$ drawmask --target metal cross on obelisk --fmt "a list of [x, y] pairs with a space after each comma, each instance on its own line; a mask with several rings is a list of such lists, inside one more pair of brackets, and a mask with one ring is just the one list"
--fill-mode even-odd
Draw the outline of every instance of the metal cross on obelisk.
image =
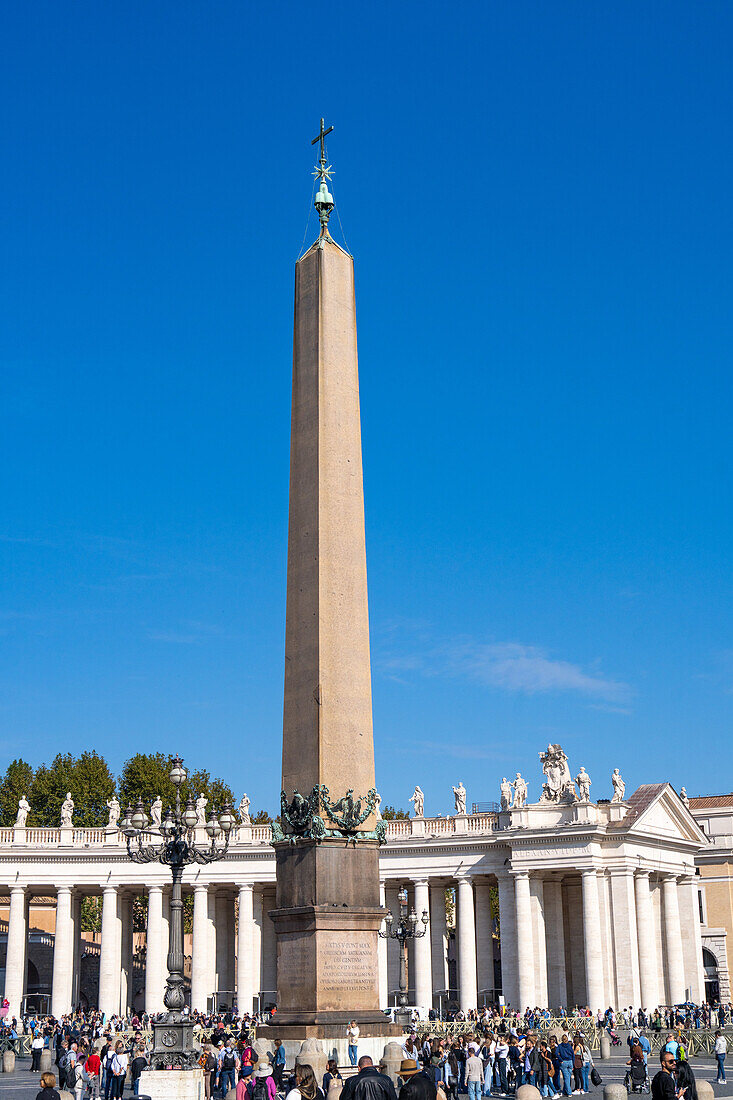
[[319, 166], [316, 166], [313, 174], [315, 178], [322, 181], [331, 180], [333, 172], [332, 167], [327, 164], [325, 141], [326, 136], [332, 132], [335, 127], [331, 126], [325, 130], [325, 120], [321, 117], [320, 124], [320, 134], [314, 138], [310, 144], [314, 145], [320, 141], [320, 151]]

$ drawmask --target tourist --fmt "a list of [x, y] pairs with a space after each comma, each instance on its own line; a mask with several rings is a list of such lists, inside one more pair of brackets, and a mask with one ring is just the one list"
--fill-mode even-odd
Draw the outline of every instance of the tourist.
[[398, 1076], [402, 1078], [403, 1082], [399, 1094], [399, 1100], [437, 1100], [437, 1087], [433, 1080], [431, 1073], [425, 1068], [421, 1070], [416, 1066], [414, 1072], [412, 1068], [413, 1060], [409, 1059], [402, 1062]]
[[343, 1080], [341, 1074], [339, 1073], [336, 1059], [329, 1059], [327, 1063], [327, 1067], [323, 1077], [322, 1085], [323, 1091], [326, 1096], [328, 1095], [329, 1087], [332, 1080]]
[[32, 1059], [31, 1072], [40, 1072], [40, 1067], [41, 1053], [44, 1048], [44, 1040], [39, 1030], [34, 1036], [31, 1045]]
[[148, 1058], [146, 1057], [144, 1045], [140, 1044], [135, 1049], [134, 1056], [130, 1065], [132, 1085], [132, 1094], [137, 1097], [139, 1093], [139, 1084], [141, 1075], [148, 1065]]
[[686, 1100], [698, 1100], [698, 1095], [695, 1077], [687, 1059], [677, 1063], [676, 1076], [677, 1089], [681, 1088], [685, 1090], [685, 1096]]
[[101, 1089], [100, 1075], [101, 1067], [101, 1062], [100, 1057], [96, 1050], [93, 1050], [87, 1057], [85, 1063], [85, 1069], [88, 1080], [88, 1085], [89, 1097], [95, 1100], [100, 1097]]
[[277, 1100], [277, 1090], [272, 1067], [269, 1063], [261, 1062], [249, 1077], [240, 1079], [237, 1085], [236, 1100]]
[[685, 1088], [678, 1089], [673, 1074], [676, 1067], [674, 1056], [666, 1048], [661, 1051], [660, 1056], [661, 1069], [654, 1076], [651, 1086], [651, 1093], [654, 1100], [681, 1100], [685, 1095]]
[[566, 1096], [572, 1095], [571, 1081], [574, 1064], [574, 1052], [567, 1033], [562, 1035], [562, 1040], [557, 1047], [557, 1054], [563, 1085], [563, 1091]]
[[358, 1026], [352, 1019], [347, 1028], [348, 1048], [348, 1054], [351, 1066], [356, 1066], [358, 1054], [358, 1041], [360, 1033]]
[[725, 1068], [725, 1060], [727, 1052], [727, 1040], [720, 1030], [717, 1030], [715, 1036], [714, 1052], [717, 1064], [717, 1083], [726, 1083]]
[[242, 1063], [237, 1053], [233, 1048], [231, 1038], [227, 1038], [225, 1046], [220, 1049], [217, 1064], [217, 1085], [221, 1096], [225, 1097], [228, 1090], [235, 1088], [239, 1069]]
[[501, 1094], [506, 1095], [508, 1088], [508, 1075], [507, 1071], [509, 1052], [509, 1047], [503, 1035], [497, 1039], [495, 1050], [495, 1080], [498, 1076], [498, 1086]]
[[308, 1064], [304, 1063], [296, 1065], [295, 1070], [293, 1087], [287, 1093], [286, 1100], [321, 1100], [325, 1100], [323, 1092], [317, 1084], [313, 1068]]
[[54, 1074], [50, 1072], [43, 1072], [40, 1078], [41, 1090], [37, 1093], [36, 1100], [61, 1100], [59, 1092], [56, 1089], [56, 1078]]
[[109, 1100], [117, 1100], [123, 1096], [124, 1085], [127, 1072], [129, 1058], [122, 1041], [118, 1040], [115, 1045], [114, 1052], [109, 1060], [109, 1074], [108, 1081], [110, 1085], [109, 1094]]
[[483, 1063], [478, 1054], [478, 1046], [474, 1043], [470, 1043], [468, 1057], [466, 1061], [466, 1081], [469, 1100], [480, 1100], [483, 1082]]
[[[358, 1065], [359, 1073], [347, 1079], [344, 1085], [340, 1100], [385, 1100], [396, 1100], [396, 1092], [390, 1077], [378, 1070], [373, 1064], [372, 1057], [365, 1055], [359, 1059]], [[302, 1100], [313, 1100], [313, 1097], [304, 1096]], [[300, 1097], [293, 1097], [292, 1100], [300, 1100]]]

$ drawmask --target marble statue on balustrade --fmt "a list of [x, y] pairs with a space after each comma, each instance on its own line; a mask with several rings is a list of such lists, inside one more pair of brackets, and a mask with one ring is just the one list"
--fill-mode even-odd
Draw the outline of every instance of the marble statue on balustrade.
[[208, 804], [208, 799], [201, 793], [196, 800], [195, 806], [196, 810], [196, 827], [205, 827], [206, 823], [206, 808]]
[[163, 804], [161, 796], [158, 794], [151, 804], [150, 810], [151, 818], [151, 826], [153, 830], [159, 831], [161, 826], [162, 812]]
[[500, 802], [501, 810], [504, 811], [508, 810], [512, 806], [513, 786], [506, 777], [503, 777], [500, 786]]
[[546, 780], [543, 786], [540, 802], [566, 803], [572, 804], [577, 800], [574, 782], [571, 777], [568, 762], [568, 758], [559, 744], [549, 744], [546, 751], [539, 754]]
[[613, 794], [611, 801], [613, 803], [618, 803], [624, 801], [625, 789], [625, 783], [618, 768], [615, 768], [612, 775]]
[[241, 825], [251, 825], [251, 819], [249, 811], [250, 807], [250, 800], [247, 794], [244, 793], [238, 807], [238, 813]]
[[73, 823], [74, 802], [69, 791], [67, 792], [65, 800], [62, 804], [60, 821], [61, 827], [71, 827]]
[[413, 795], [410, 797], [409, 801], [414, 803], [414, 816], [420, 818], [424, 816], [424, 794], [419, 786], [416, 784]]
[[121, 807], [119, 802], [114, 794], [112, 798], [106, 801], [109, 813], [107, 827], [109, 829], [117, 828], [121, 811]]
[[459, 816], [466, 816], [466, 788], [460, 780], [458, 787], [452, 787], [455, 803], [455, 813]]
[[28, 814], [31, 808], [24, 794], [18, 802], [17, 816], [15, 823], [15, 828], [25, 828]]
[[683, 804], [689, 809], [690, 807], [690, 801], [686, 791], [685, 786], [681, 787], [679, 797]]
[[375, 792], [374, 816], [376, 820], [383, 820], [381, 810], [382, 795], [378, 793], [380, 792]]
[[513, 785], [514, 791], [513, 808], [520, 808], [526, 806], [528, 788], [526, 782], [518, 771]]
[[582, 765], [580, 771], [576, 777], [575, 782], [578, 788], [579, 801], [586, 803], [590, 801], [590, 788], [592, 781]]

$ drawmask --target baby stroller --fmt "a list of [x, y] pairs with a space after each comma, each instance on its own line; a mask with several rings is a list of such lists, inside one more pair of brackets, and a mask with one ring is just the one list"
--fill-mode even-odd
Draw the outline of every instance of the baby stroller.
[[647, 1068], [644, 1062], [633, 1061], [626, 1074], [624, 1083], [628, 1093], [648, 1093], [650, 1090]]
[[616, 1031], [615, 1028], [607, 1027], [607, 1032], [611, 1041], [611, 1046], [621, 1046], [621, 1040]]

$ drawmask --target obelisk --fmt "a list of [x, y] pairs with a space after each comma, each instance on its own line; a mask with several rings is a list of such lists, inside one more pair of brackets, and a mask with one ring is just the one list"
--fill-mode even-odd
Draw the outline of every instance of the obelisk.
[[350, 1018], [385, 1029], [378, 996], [378, 930], [384, 913], [379, 904], [378, 854], [382, 825], [375, 817], [374, 764], [361, 441], [353, 260], [329, 235], [328, 219], [333, 207], [322, 120], [320, 161], [315, 174], [320, 183], [315, 202], [321, 225], [319, 238], [296, 264], [287, 589], [281, 821], [274, 831], [277, 872], [276, 910], [271, 913], [277, 932], [278, 1035], [289, 1026], [293, 1035], [327, 1035]]

